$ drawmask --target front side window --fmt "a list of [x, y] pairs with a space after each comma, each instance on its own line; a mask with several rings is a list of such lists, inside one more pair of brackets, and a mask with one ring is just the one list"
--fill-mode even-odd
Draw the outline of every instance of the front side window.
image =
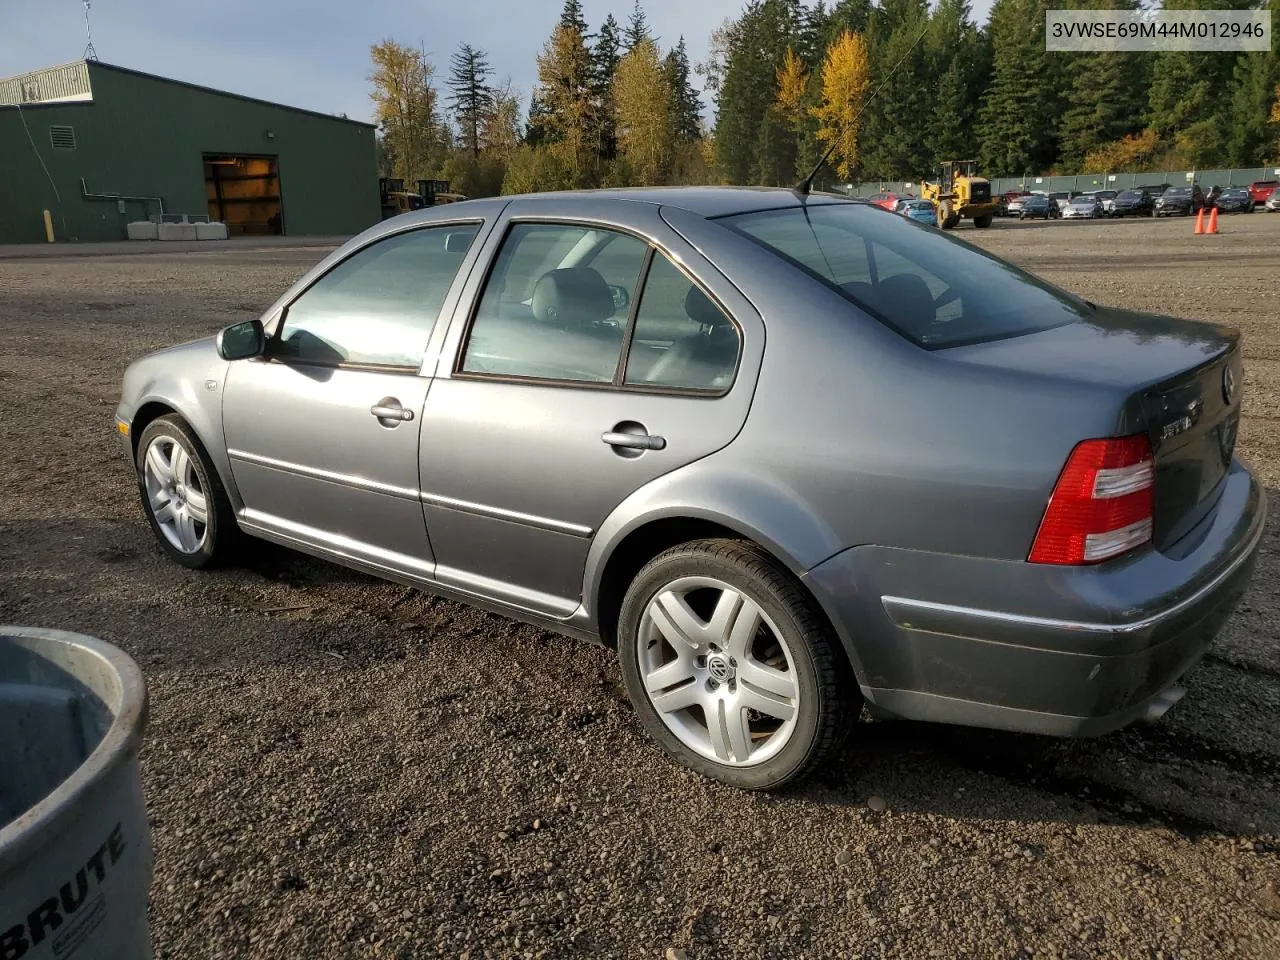
[[466, 253], [480, 228], [476, 223], [427, 227], [388, 237], [360, 250], [325, 274], [287, 308], [278, 341], [272, 346], [272, 355], [297, 362], [327, 365], [362, 365], [417, 368], [445, 298]]
[[637, 238], [601, 228], [573, 225], [515, 224], [504, 241], [477, 308], [461, 364], [462, 372], [566, 381], [608, 383], [616, 379], [630, 306], [647, 256], [648, 245]]
[[1021, 335], [1066, 324], [1088, 315], [1088, 307], [1077, 299], [999, 259], [940, 232], [924, 230], [902, 218], [884, 218], [855, 203], [827, 203], [756, 212], [722, 218], [720, 222], [744, 234], [836, 290], [913, 342], [930, 349]]

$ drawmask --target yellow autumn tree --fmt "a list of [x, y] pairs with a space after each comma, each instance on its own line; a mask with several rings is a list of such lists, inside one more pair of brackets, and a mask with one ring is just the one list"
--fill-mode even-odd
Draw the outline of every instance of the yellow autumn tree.
[[646, 39], [637, 44], [620, 61], [614, 78], [613, 89], [616, 113], [616, 127], [619, 150], [636, 184], [653, 185], [662, 183], [670, 165], [674, 138], [670, 85], [667, 72], [663, 69], [654, 41]]
[[1084, 170], [1091, 172], [1106, 172], [1120, 170], [1138, 170], [1148, 166], [1161, 145], [1155, 129], [1148, 128], [1141, 133], [1126, 136], [1121, 139], [1101, 146], [1089, 152], [1084, 159]]
[[437, 93], [430, 84], [434, 69], [421, 51], [388, 39], [371, 46], [370, 53], [373, 68], [369, 76], [373, 89], [370, 95], [375, 107], [375, 119], [391, 161], [393, 175], [409, 181], [429, 176], [435, 159], [434, 153], [440, 139], [440, 126], [437, 108]]
[[537, 119], [552, 142], [550, 147], [567, 167], [575, 185], [587, 185], [594, 170], [599, 139], [597, 111], [592, 93], [592, 63], [581, 33], [574, 27], [561, 25], [557, 27], [537, 59], [538, 75], [537, 95], [541, 111]]
[[834, 145], [837, 174], [842, 178], [849, 178], [858, 158], [858, 141], [861, 124], [861, 112], [865, 104], [869, 85], [869, 58], [865, 39], [859, 34], [845, 29], [828, 49], [822, 67], [822, 101], [809, 112], [820, 121], [817, 137], [829, 145]]
[[809, 77], [803, 61], [789, 45], [784, 56], [783, 65], [776, 70], [777, 89], [775, 100], [775, 109], [797, 130], [805, 117], [805, 106]]

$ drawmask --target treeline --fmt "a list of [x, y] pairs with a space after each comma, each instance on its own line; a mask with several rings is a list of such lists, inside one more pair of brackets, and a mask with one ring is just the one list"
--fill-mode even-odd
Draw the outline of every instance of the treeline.
[[[374, 96], [383, 171], [407, 180], [441, 176], [469, 196], [581, 187], [713, 182], [776, 185], [793, 183], [834, 143], [827, 179], [915, 179], [933, 172], [940, 160], [978, 157], [987, 176], [1261, 165], [1280, 161], [1280, 43], [1267, 53], [1047, 53], [1043, 33], [1047, 8], [1134, 8], [1141, 0], [995, 0], [987, 25], [976, 26], [967, 0], [817, 0], [754, 0], [712, 35], [708, 60], [691, 66], [683, 37], [664, 52], [637, 0], [624, 26], [611, 13], [593, 33], [583, 16], [580, 0], [569, 0], [540, 53], [527, 119], [510, 81], [499, 85], [483, 51], [461, 44], [441, 80], [424, 54], [389, 40], [372, 47]], [[1280, 0], [1166, 0], [1167, 8], [1273, 9]], [[695, 71], [715, 104], [712, 124], [690, 79]]]
[[[1267, 53], [1050, 53], [1045, 50], [1045, 10], [1066, 8], [1137, 9], [1137, 0], [995, 0], [987, 25], [978, 28], [966, 0], [840, 0], [833, 6], [806, 6], [798, 0], [753, 0], [738, 19], [726, 22], [713, 39], [708, 81], [719, 94], [714, 153], [719, 171], [733, 183], [785, 184], [816, 161], [823, 145], [819, 137], [825, 60], [841, 36], [850, 31], [865, 39], [872, 95], [860, 122], [850, 175], [865, 180], [915, 179], [934, 171], [941, 160], [977, 157], [988, 176], [1256, 165], [1280, 159], [1280, 43]], [[1167, 0], [1166, 7], [1244, 9], [1276, 5], [1199, 0]]]
[[494, 86], [492, 69], [484, 52], [464, 43], [452, 57], [448, 77], [437, 89], [433, 66], [423, 53], [388, 40], [372, 47], [372, 80], [383, 172], [410, 180], [431, 177], [449, 179], [453, 189], [471, 196], [591, 187], [706, 182], [714, 178], [701, 117], [703, 105], [691, 81], [692, 70], [683, 36], [664, 53], [638, 1], [624, 26], [610, 13], [594, 34], [588, 29], [579, 0], [566, 0], [561, 17], [537, 58], [537, 80], [525, 123], [511, 82]]

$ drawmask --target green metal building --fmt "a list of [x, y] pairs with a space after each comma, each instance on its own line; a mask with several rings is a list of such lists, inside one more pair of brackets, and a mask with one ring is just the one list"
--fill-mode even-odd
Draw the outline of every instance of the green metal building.
[[128, 222], [197, 215], [226, 223], [230, 234], [348, 235], [358, 232], [381, 218], [374, 126], [184, 83], [94, 61], [82, 61], [0, 80], [0, 243], [46, 241], [46, 209], [57, 241], [123, 240]]

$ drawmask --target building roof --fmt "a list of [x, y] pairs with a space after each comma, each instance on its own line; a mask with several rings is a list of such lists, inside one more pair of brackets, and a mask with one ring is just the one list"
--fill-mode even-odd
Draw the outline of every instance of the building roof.
[[100, 70], [112, 71], [241, 101], [373, 129], [373, 124], [340, 116], [278, 103], [102, 62], [81, 60], [68, 64], [46, 68], [0, 79], [0, 108], [11, 106], [31, 107], [79, 102], [91, 102], [93, 98], [92, 73]]

